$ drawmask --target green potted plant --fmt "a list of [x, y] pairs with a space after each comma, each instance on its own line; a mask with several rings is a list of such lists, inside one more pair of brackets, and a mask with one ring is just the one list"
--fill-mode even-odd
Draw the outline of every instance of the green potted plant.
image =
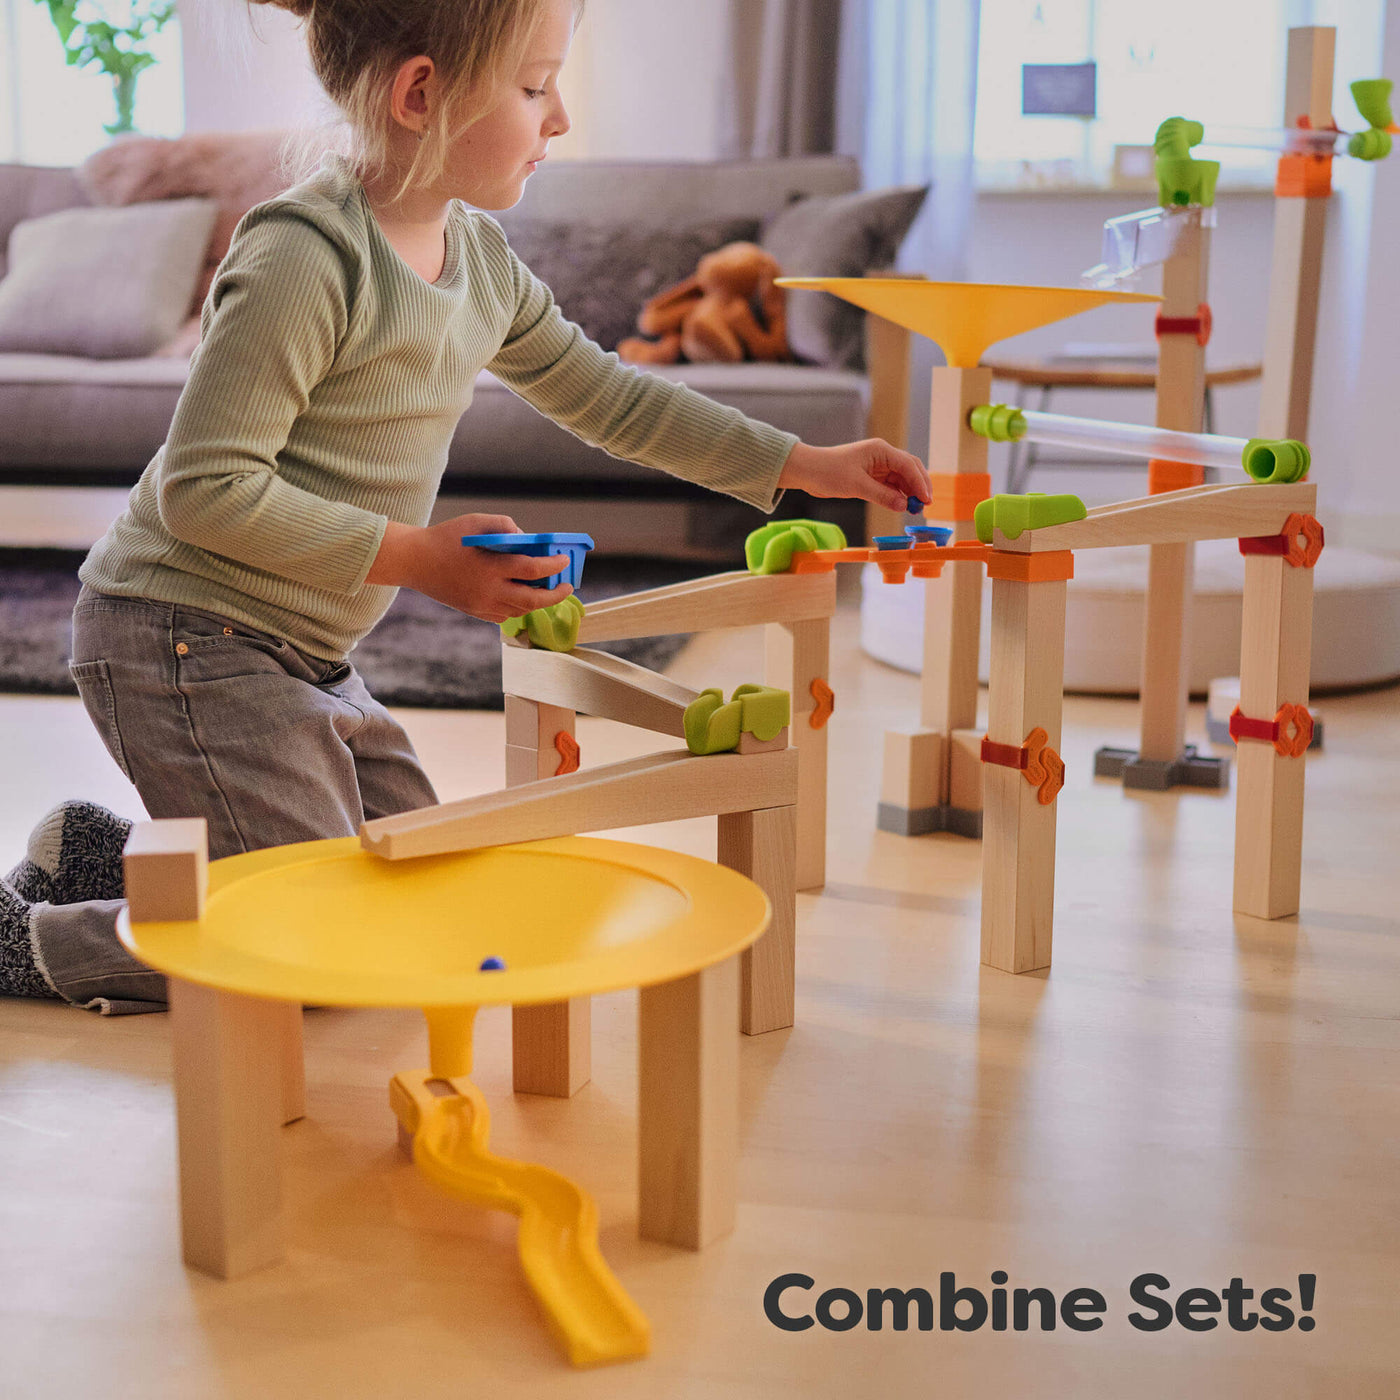
[[[103, 128], [112, 136], [135, 131], [133, 120], [136, 77], [156, 61], [147, 48], [148, 41], [175, 15], [175, 0], [116, 0], [115, 7], [100, 0], [36, 0], [37, 4], [46, 5], [63, 44], [67, 65], [78, 67], [96, 65], [113, 80], [117, 114], [117, 121]], [[122, 9], [126, 24], [107, 17], [113, 8]]]

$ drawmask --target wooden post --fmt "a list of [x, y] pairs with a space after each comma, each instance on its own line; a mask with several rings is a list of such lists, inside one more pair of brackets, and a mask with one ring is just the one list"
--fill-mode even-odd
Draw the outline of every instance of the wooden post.
[[[186, 1263], [220, 1278], [233, 1278], [276, 1261], [282, 1257], [281, 1212], [278, 1129], [304, 1112], [300, 1005], [234, 994], [199, 986], [173, 976], [168, 978], [176, 1103], [183, 1255]], [[129, 918], [135, 923], [202, 918], [208, 883], [207, 824], [200, 818], [139, 822], [128, 837], [123, 859]]]
[[[981, 961], [993, 967], [1016, 974], [1050, 965], [1053, 922], [1056, 803], [1041, 804], [1038, 791], [1017, 769], [983, 763], [984, 804]], [[1059, 752], [1061, 735], [1066, 582], [1062, 581], [1027, 583], [997, 577], [992, 584], [991, 655], [987, 739], [1019, 747], [1036, 727], [1046, 730], [1048, 746]]]
[[[927, 738], [914, 745], [898, 741], [887, 747], [883, 792], [927, 790], [929, 776], [895, 771], [904, 752], [911, 756], [938, 751], [940, 769], [934, 776], [937, 803], [926, 813], [901, 813], [892, 803], [881, 801], [880, 826], [908, 834], [947, 828], [974, 837], [981, 833], [981, 801], [975, 783], [960, 782], [960, 798], [977, 802], [974, 808], [952, 807], [949, 802], [953, 731], [974, 729], [977, 721], [978, 669], [982, 575], [980, 563], [947, 564], [940, 578], [926, 580], [919, 734], [942, 737], [940, 745]], [[987, 440], [971, 431], [967, 421], [971, 409], [990, 400], [992, 380], [991, 369], [939, 367], [932, 374], [928, 466], [933, 474], [984, 475], [987, 469]], [[976, 538], [970, 510], [965, 512], [969, 518], [951, 521], [956, 541]], [[931, 510], [929, 519], [942, 519], [940, 511]]]
[[819, 889], [825, 882], [827, 795], [828, 726], [813, 727], [811, 720], [818, 703], [812, 687], [815, 680], [830, 686], [829, 640], [830, 620], [825, 618], [770, 625], [765, 628], [765, 683], [790, 691], [791, 703], [790, 739], [798, 754], [798, 776], [796, 889]]
[[639, 990], [639, 1232], [642, 1238], [698, 1250], [733, 1230], [736, 1209], [738, 1140], [738, 958], [733, 958], [678, 980]]
[[[1260, 399], [1259, 434], [1264, 437], [1307, 439], [1320, 284], [1329, 191], [1312, 195], [1280, 195], [1275, 202], [1275, 230]], [[1330, 127], [1336, 29], [1312, 26], [1289, 29], [1284, 124], [1292, 128], [1305, 116], [1315, 128]]]
[[[1173, 764], [1184, 752], [1189, 660], [1189, 625], [1194, 575], [1194, 542], [1150, 545], [1141, 687], [1139, 761]], [[1205, 347], [1193, 334], [1163, 334], [1159, 340], [1156, 410], [1157, 427], [1198, 433], [1202, 428], [1205, 381]], [[1198, 210], [1190, 233], [1163, 266], [1163, 302], [1159, 310], [1163, 318], [1195, 318], [1208, 299], [1210, 229], [1202, 225]], [[1132, 786], [1130, 774], [1125, 774], [1125, 783]]]
[[[907, 449], [911, 358], [911, 334], [908, 329], [871, 312], [865, 315], [865, 353], [870, 396], [866, 425], [866, 436], [880, 438], [902, 449]], [[867, 537], [898, 532], [903, 528], [904, 517], [869, 502], [864, 513]], [[876, 276], [900, 275], [883, 269], [867, 275]]]
[[[1270, 919], [1298, 913], [1306, 757], [1281, 756], [1270, 742], [1243, 740], [1236, 747], [1237, 776], [1234, 907], [1237, 912]], [[1239, 710], [1245, 718], [1272, 720], [1283, 704], [1308, 705], [1313, 593], [1313, 568], [1291, 566], [1280, 556], [1248, 555], [1245, 560]]]
[[[514, 1092], [568, 1098], [578, 1091], [591, 1078], [591, 999], [582, 996], [565, 1002], [512, 1007], [512, 1059]], [[508, 787], [555, 776], [563, 761], [555, 740], [561, 732], [574, 739], [576, 718], [574, 711], [508, 694], [504, 697], [506, 728], [506, 783]]]
[[801, 809], [788, 806], [721, 815], [718, 819], [717, 862], [755, 881], [768, 897], [773, 909], [772, 923], [758, 941], [741, 955], [740, 1029], [751, 1036], [795, 1024], [795, 889], [793, 877]]

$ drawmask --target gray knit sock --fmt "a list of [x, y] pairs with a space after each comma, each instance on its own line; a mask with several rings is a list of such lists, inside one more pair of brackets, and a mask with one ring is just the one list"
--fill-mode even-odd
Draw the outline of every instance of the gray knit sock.
[[122, 853], [132, 823], [98, 804], [83, 801], [68, 801], [48, 812], [31, 834], [25, 859], [4, 878], [25, 902], [64, 904], [123, 898], [124, 888]]
[[58, 996], [37, 966], [29, 928], [30, 906], [7, 881], [0, 880], [0, 995], [54, 999]]

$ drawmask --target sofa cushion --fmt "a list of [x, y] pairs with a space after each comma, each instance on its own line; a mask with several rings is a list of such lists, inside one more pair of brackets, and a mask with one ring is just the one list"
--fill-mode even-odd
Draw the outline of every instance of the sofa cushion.
[[0, 473], [9, 468], [42, 468], [46, 479], [57, 482], [95, 470], [116, 472], [134, 480], [163, 442], [189, 368], [187, 361], [177, 359], [93, 360], [85, 358], [34, 354], [0, 354], [0, 420], [6, 427], [0, 435]]
[[[873, 191], [804, 198], [793, 203], [766, 222], [759, 242], [789, 275], [857, 277], [893, 266], [901, 244], [928, 194], [929, 186], [907, 186]], [[789, 346], [798, 358], [817, 364], [858, 369], [863, 359], [863, 311], [833, 296], [810, 291], [794, 291], [786, 298]]]
[[170, 339], [184, 320], [202, 266], [216, 211], [212, 200], [182, 199], [110, 208], [69, 208], [18, 223], [9, 236], [9, 271], [0, 284], [0, 351], [79, 355], [100, 359], [142, 357]]
[[694, 222], [604, 225], [504, 217], [500, 220], [517, 255], [552, 291], [562, 311], [604, 349], [613, 350], [622, 339], [635, 333], [637, 317], [647, 299], [694, 274], [701, 257], [731, 242], [754, 240], [760, 228], [759, 219], [712, 219]]
[[70, 167], [47, 167], [0, 163], [0, 279], [7, 271], [6, 251], [10, 234], [16, 224], [65, 208], [86, 206], [90, 200]]
[[[456, 480], [475, 476], [498, 483], [504, 478], [645, 484], [660, 488], [669, 480], [663, 473], [612, 457], [568, 434], [483, 370], [476, 381], [473, 404], [460, 422], [452, 445], [450, 476]], [[864, 376], [850, 371], [776, 363], [738, 364], [683, 364], [650, 368], [654, 374], [680, 381], [716, 400], [816, 445], [833, 445], [864, 437], [869, 388]]]

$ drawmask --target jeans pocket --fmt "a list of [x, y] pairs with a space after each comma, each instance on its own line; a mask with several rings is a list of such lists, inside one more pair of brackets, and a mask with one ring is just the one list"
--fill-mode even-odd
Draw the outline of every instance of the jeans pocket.
[[117, 722], [115, 698], [108, 663], [105, 659], [70, 663], [69, 669], [88, 714], [108, 750], [128, 781], [134, 781], [125, 753]]

